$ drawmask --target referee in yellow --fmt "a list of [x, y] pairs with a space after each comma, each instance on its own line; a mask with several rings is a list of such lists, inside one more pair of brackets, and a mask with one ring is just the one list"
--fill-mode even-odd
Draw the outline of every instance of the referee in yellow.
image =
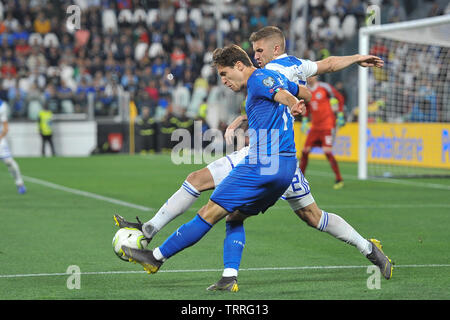
[[42, 147], [41, 152], [43, 157], [45, 157], [45, 147], [48, 142], [52, 150], [51, 151], [52, 155], [55, 156], [55, 151], [52, 138], [53, 131], [52, 130], [52, 123], [53, 115], [52, 111], [48, 109], [48, 105], [44, 104], [44, 108], [39, 112], [38, 121], [39, 130], [42, 140]]

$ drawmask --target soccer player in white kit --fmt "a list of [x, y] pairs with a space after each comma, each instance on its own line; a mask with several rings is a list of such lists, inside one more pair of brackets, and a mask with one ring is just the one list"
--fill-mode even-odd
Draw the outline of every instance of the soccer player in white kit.
[[26, 190], [20, 171], [19, 167], [15, 160], [14, 160], [10, 151], [6, 137], [9, 129], [8, 122], [8, 104], [4, 101], [0, 99], [0, 159], [4, 162], [15, 181], [16, 186], [19, 194], [25, 194]]
[[[308, 182], [298, 167], [290, 186], [283, 195], [282, 199], [286, 200], [297, 215], [310, 226], [327, 233], [338, 239], [354, 246], [373, 263], [378, 266], [386, 279], [390, 278], [392, 274], [392, 264], [390, 260], [381, 250], [380, 241], [373, 239], [368, 240], [363, 237], [339, 215], [321, 210], [314, 200]], [[316, 62], [296, 58], [285, 53], [285, 39], [281, 30], [275, 27], [264, 27], [250, 36], [255, 54], [255, 59], [261, 67], [278, 71], [294, 82], [306, 84], [306, 78], [319, 74], [338, 71], [356, 63], [364, 67], [383, 67], [383, 62], [379, 57], [358, 55], [338, 57], [332, 57]], [[201, 192], [215, 188], [248, 153], [248, 146], [215, 161], [206, 167], [188, 175], [181, 188], [173, 194], [159, 210], [152, 219], [143, 224], [129, 222], [119, 215], [115, 215], [116, 224], [120, 227], [136, 227], [142, 230], [146, 238], [151, 238], [174, 218], [188, 210], [199, 197]], [[207, 290], [226, 290], [234, 292], [238, 291], [237, 277], [242, 251], [245, 244], [245, 235], [242, 221], [247, 217], [240, 214], [230, 214], [226, 220], [227, 229], [224, 244], [224, 269], [221, 280], [210, 286]], [[228, 140], [233, 137], [234, 130], [246, 120], [246, 116], [239, 116], [227, 129], [224, 137]]]

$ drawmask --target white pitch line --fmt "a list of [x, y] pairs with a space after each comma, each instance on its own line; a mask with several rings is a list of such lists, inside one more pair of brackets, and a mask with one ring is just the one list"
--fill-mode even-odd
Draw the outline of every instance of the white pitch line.
[[150, 211], [155, 209], [151, 208], [135, 204], [120, 200], [100, 195], [93, 193], [71, 188], [60, 185], [54, 183], [39, 179], [27, 176], [23, 176], [24, 180], [41, 185], [54, 189], [70, 193], [103, 201], [119, 205], [136, 209], [143, 211]]
[[[313, 266], [273, 267], [251, 268], [241, 268], [240, 271], [278, 271], [301, 270], [315, 270], [338, 269], [357, 269], [366, 268], [370, 265], [350, 265], [348, 266]], [[37, 277], [66, 276], [72, 275], [74, 273], [38, 273], [36, 274], [20, 274], [0, 275], [0, 278], [14, 278]], [[224, 269], [187, 269], [185, 270], [161, 270], [157, 273], [192, 273], [215, 272], [220, 272]], [[147, 273], [144, 271], [105, 271], [101, 272], [81, 272], [80, 275], [101, 275], [124, 274], [140, 274]], [[395, 265], [394, 268], [435, 268], [450, 267], [450, 264], [425, 264], [419, 265]]]
[[[346, 209], [373, 209], [390, 208], [395, 209], [395, 208], [399, 209], [404, 208], [450, 208], [450, 203], [446, 204], [442, 204], [369, 204], [365, 205], [353, 204], [321, 204], [321, 207], [341, 208]], [[269, 210], [278, 209], [285, 209], [283, 208], [272, 208]]]
[[[397, 179], [392, 178], [388, 179], [384, 178], [375, 178], [368, 181], [375, 182], [388, 183], [395, 184], [399, 184], [408, 186], [413, 187], [428, 188], [433, 189], [450, 190], [450, 186], [448, 185], [433, 183], [420, 182]], [[308, 174], [311, 174], [317, 176], [330, 177], [334, 177], [334, 175], [330, 173], [326, 172], [319, 171], [313, 170], [308, 170]], [[356, 176], [343, 174], [344, 180], [360, 180]]]

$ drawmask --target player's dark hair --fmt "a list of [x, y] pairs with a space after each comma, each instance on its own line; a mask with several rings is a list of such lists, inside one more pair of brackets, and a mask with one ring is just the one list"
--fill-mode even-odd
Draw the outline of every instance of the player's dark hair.
[[285, 37], [283, 33], [278, 27], [274, 26], [267, 26], [262, 28], [257, 31], [252, 33], [249, 39], [251, 43], [258, 41], [262, 39], [271, 38], [275, 38], [279, 40], [282, 47], [281, 49], [284, 50], [285, 48]]
[[214, 50], [213, 55], [213, 66], [215, 67], [219, 66], [224, 67], [234, 67], [237, 61], [241, 61], [244, 65], [248, 67], [253, 65], [252, 61], [248, 55], [243, 49], [238, 46], [233, 44], [222, 48], [218, 48]]

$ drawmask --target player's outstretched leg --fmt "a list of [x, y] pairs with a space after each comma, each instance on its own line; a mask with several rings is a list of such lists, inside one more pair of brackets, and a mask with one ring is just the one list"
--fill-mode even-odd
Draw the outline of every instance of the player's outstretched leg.
[[156, 259], [153, 254], [153, 251], [145, 249], [136, 249], [125, 246], [121, 246], [126, 258], [127, 256], [130, 262], [137, 262], [141, 264], [146, 272], [150, 274], [152, 273], [156, 273], [164, 262]]
[[382, 246], [380, 241], [375, 239], [369, 239], [369, 240], [372, 245], [372, 249], [371, 253], [366, 256], [373, 264], [379, 267], [380, 271], [386, 279], [390, 279], [392, 276], [393, 268], [393, 264], [390, 258], [385, 255], [382, 249]]
[[143, 225], [143, 232], [146, 237], [152, 238], [165, 226], [174, 219], [188, 210], [197, 200], [203, 190], [199, 191], [193, 184], [188, 181], [195, 172], [190, 174], [179, 189], [170, 197], [152, 218]]
[[214, 180], [209, 169], [206, 166], [205, 168], [195, 171], [188, 175], [180, 188], [171, 196], [150, 220], [142, 224], [137, 217], [138, 223], [126, 221], [124, 218], [119, 215], [115, 215], [114, 218], [116, 225], [120, 228], [127, 227], [136, 228], [142, 231], [144, 235], [149, 241], [165, 226], [174, 219], [188, 210], [196, 201], [203, 191], [214, 188], [215, 184]]
[[[379, 267], [381, 272], [386, 279], [390, 279], [392, 275], [393, 264], [389, 258], [383, 253], [380, 241], [373, 239], [368, 240], [364, 238], [350, 225], [342, 218], [334, 213], [330, 213], [320, 210], [315, 203], [311, 204], [311, 205], [296, 211], [297, 215], [312, 226], [317, 223], [316, 228], [320, 231], [326, 232], [338, 239], [356, 247], [357, 249], [375, 265]], [[317, 210], [321, 211], [320, 215], [317, 214]]]
[[[164, 243], [159, 247], [155, 248], [153, 251], [145, 249], [132, 249], [125, 246], [121, 246], [124, 253], [131, 261], [140, 263], [148, 273], [153, 273], [157, 272], [164, 261], [179, 252], [193, 245], [197, 242], [211, 229], [213, 225], [222, 218], [227, 215], [227, 211], [211, 201], [209, 201], [208, 204], [201, 209], [195, 218], [179, 227], [172, 235], [168, 237]], [[200, 215], [202, 214], [206, 217], [204, 218]], [[205, 220], [207, 218], [210, 222]]]

